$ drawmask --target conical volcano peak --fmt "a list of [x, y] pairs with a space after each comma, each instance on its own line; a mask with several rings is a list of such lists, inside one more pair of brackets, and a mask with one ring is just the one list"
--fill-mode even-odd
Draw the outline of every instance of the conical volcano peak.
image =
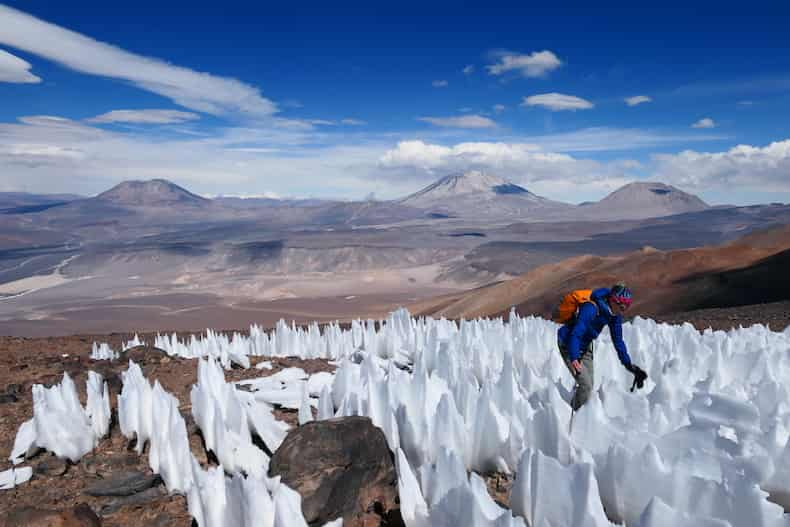
[[145, 181], [125, 181], [97, 196], [97, 199], [124, 205], [141, 205], [196, 204], [194, 205], [208, 203], [210, 200], [197, 195], [169, 181], [162, 179], [154, 179]]
[[525, 188], [502, 177], [475, 170], [448, 175], [417, 192], [401, 200], [401, 204], [455, 217], [473, 217], [479, 220], [510, 218], [524, 218], [549, 209], [567, 208], [569, 205], [552, 201], [534, 194]]
[[695, 195], [687, 193], [671, 185], [659, 182], [634, 182], [625, 185], [612, 192], [600, 201], [584, 207], [585, 216], [600, 219], [621, 218], [643, 218], [664, 216], [704, 210], [710, 207], [705, 202]]
[[473, 194], [481, 197], [486, 196], [510, 194], [532, 195], [528, 190], [501, 177], [476, 170], [471, 170], [446, 176], [403, 200], [405, 202], [410, 202], [443, 199], [456, 196]]

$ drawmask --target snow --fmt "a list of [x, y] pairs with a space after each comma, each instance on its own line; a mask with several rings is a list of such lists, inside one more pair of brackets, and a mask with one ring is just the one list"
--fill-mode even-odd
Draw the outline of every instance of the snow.
[[115, 360], [119, 357], [119, 353], [113, 351], [107, 343], [98, 343], [94, 342], [92, 346], [92, 350], [90, 356], [91, 360]]
[[248, 415], [248, 407], [261, 405], [246, 393], [238, 391], [234, 385], [225, 382], [223, 370], [212, 358], [198, 362], [198, 383], [192, 387], [191, 397], [192, 411], [196, 423], [202, 431], [207, 449], [214, 452], [220, 463], [228, 473], [241, 472], [261, 477], [268, 471], [269, 457], [253, 444], [250, 426], [257, 424]]
[[[345, 330], [338, 324], [300, 328], [281, 321], [271, 333], [253, 325], [248, 336], [211, 332], [185, 339], [157, 337], [156, 346], [174, 356], [198, 358], [198, 383], [191, 389], [192, 412], [209, 448], [222, 465], [204, 470], [191, 454], [178, 401], [130, 362], [117, 406], [122, 434], [137, 441], [138, 453], [148, 440], [151, 469], [162, 474], [169, 491], [187, 495], [189, 509], [200, 525], [303, 525], [298, 494], [267, 474], [268, 456], [251, 441], [255, 434], [274, 452], [284, 438], [288, 428], [272, 416], [273, 404], [298, 411], [300, 425], [312, 420], [315, 406], [318, 420], [350, 415], [366, 415], [382, 429], [396, 460], [402, 514], [407, 526], [447, 525], [552, 526], [623, 524], [637, 526], [679, 525], [771, 527], [790, 526], [790, 518], [781, 508], [790, 506], [790, 330], [775, 333], [760, 325], [728, 331], [697, 331], [689, 325], [671, 326], [638, 317], [623, 327], [631, 358], [650, 375], [644, 389], [630, 393], [632, 376], [620, 366], [608, 335], [602, 335], [596, 346], [594, 392], [588, 403], [571, 417], [573, 381], [556, 349], [556, 324], [534, 317], [453, 322], [414, 318], [401, 309], [381, 323], [356, 320]], [[79, 456], [94, 445], [108, 411], [99, 381], [89, 379], [87, 408], [80, 408], [71, 380], [67, 377], [51, 395], [42, 386], [34, 390], [34, 418], [20, 426], [12, 453], [15, 463], [37, 446], [56, 448], [55, 442], [41, 438], [58, 435], [62, 456]], [[252, 357], [324, 358], [337, 365], [336, 372], [310, 375], [296, 367], [266, 377], [226, 383], [223, 370], [235, 365], [247, 368]], [[509, 510], [492, 501], [481, 476], [496, 470], [513, 478]]]
[[28, 481], [32, 476], [33, 471], [32, 467], [16, 467], [0, 472], [0, 490], [8, 490]]
[[75, 385], [66, 372], [61, 382], [50, 389], [35, 383], [32, 388], [34, 414], [32, 419], [26, 422], [19, 428], [11, 455], [9, 459], [15, 464], [20, 463], [26, 455], [40, 448], [50, 451], [59, 457], [76, 462], [84, 455], [92, 450], [109, 429], [110, 415], [109, 396], [106, 384], [98, 373], [89, 371], [87, 383], [87, 407], [83, 408], [79, 401]]
[[[120, 353], [113, 351], [108, 343], [99, 343], [93, 342], [92, 349], [90, 356], [91, 360], [116, 360], [120, 357]], [[142, 346], [144, 343], [136, 333], [133, 338], [122, 345], [122, 353], [134, 347]]]

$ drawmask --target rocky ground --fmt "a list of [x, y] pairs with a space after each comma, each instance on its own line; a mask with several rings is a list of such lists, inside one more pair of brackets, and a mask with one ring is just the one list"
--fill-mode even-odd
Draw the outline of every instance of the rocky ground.
[[[92, 452], [75, 464], [66, 463], [44, 452], [25, 464], [34, 467], [34, 476], [30, 481], [12, 490], [0, 491], [0, 525], [34, 525], [22, 521], [20, 513], [33, 510], [73, 511], [78, 504], [86, 504], [101, 520], [102, 526], [189, 526], [191, 522], [184, 497], [169, 496], [158, 478], [153, 475], [147, 465], [147, 454], [139, 457], [114, 423], [110, 435]], [[130, 334], [115, 333], [108, 335], [85, 335], [43, 338], [0, 337], [0, 472], [12, 467], [8, 460], [17, 430], [21, 424], [33, 415], [31, 386], [36, 383], [50, 385], [60, 382], [64, 371], [73, 378], [84, 404], [86, 373], [92, 369], [102, 374], [108, 382], [114, 411], [121, 384], [120, 374], [127, 366], [127, 361], [92, 361], [89, 357], [92, 342], [108, 342], [115, 350], [131, 338]], [[179, 398], [188, 429], [193, 452], [204, 466], [213, 462], [206, 455], [198, 430], [191, 416], [189, 391], [197, 379], [196, 361], [169, 357], [154, 349], [141, 347], [129, 351], [126, 357], [140, 364], [149, 379], [158, 379], [164, 388]], [[733, 308], [701, 310], [662, 317], [662, 321], [674, 323], [689, 322], [701, 330], [707, 328], [724, 329], [761, 323], [781, 332], [790, 324], [790, 301]], [[273, 370], [235, 369], [225, 372], [228, 381], [272, 374], [286, 367], [299, 367], [310, 373], [333, 370], [326, 360], [271, 359]], [[507, 507], [512, 477], [502, 474], [485, 475], [489, 490], [496, 501]], [[296, 426], [296, 411], [277, 409], [276, 417]], [[103, 495], [109, 490], [126, 487], [126, 496]], [[69, 523], [62, 519], [52, 525], [93, 525], [89, 523]], [[145, 340], [152, 341], [152, 335], [140, 335]], [[253, 365], [263, 359], [252, 359]]]
[[[76, 464], [66, 463], [47, 453], [40, 454], [24, 464], [34, 467], [34, 478], [14, 489], [0, 491], [0, 526], [29, 525], [30, 508], [67, 511], [82, 503], [87, 504], [100, 518], [103, 526], [190, 526], [191, 522], [184, 497], [168, 495], [159, 479], [152, 474], [147, 462], [147, 453], [139, 457], [115, 424], [115, 408], [121, 384], [120, 372], [126, 369], [127, 361], [92, 361], [89, 357], [93, 340], [109, 342], [116, 350], [129, 335], [116, 334], [100, 336], [82, 336], [32, 339], [0, 337], [0, 467], [0, 471], [13, 467], [8, 460], [18, 427], [33, 414], [31, 386], [36, 383], [51, 385], [59, 382], [66, 371], [76, 383], [83, 405], [85, 401], [85, 382], [89, 369], [101, 373], [109, 384], [114, 416], [110, 435]], [[189, 391], [197, 379], [196, 361], [169, 357], [158, 351], [141, 347], [128, 352], [127, 356], [142, 367], [146, 378], [156, 379], [182, 403], [180, 408], [187, 424], [192, 451], [204, 466], [211, 463], [205, 452], [199, 432], [192, 418]], [[235, 369], [225, 372], [228, 381], [269, 375], [287, 367], [299, 366], [309, 373], [333, 370], [326, 360], [271, 359], [273, 370]], [[275, 417], [295, 426], [297, 422], [296, 410], [275, 410]], [[128, 496], [98, 496], [117, 486], [129, 487]], [[60, 520], [49, 520], [54, 525], [61, 525]], [[252, 359], [253, 364], [263, 359]]]
[[725, 308], [702, 309], [693, 311], [682, 312], [656, 317], [659, 321], [675, 324], [681, 324], [688, 321], [699, 330], [710, 328], [717, 330], [727, 330], [741, 326], [747, 327], [757, 323], [766, 325], [774, 331], [784, 331], [790, 324], [790, 301], [784, 301]]

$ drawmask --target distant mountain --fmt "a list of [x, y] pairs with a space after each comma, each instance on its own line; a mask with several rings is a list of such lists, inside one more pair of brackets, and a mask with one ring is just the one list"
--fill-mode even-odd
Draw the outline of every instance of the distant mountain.
[[77, 200], [84, 199], [83, 196], [68, 194], [35, 194], [19, 192], [0, 192], [0, 214], [25, 214], [39, 212]]
[[159, 206], [182, 205], [205, 205], [212, 201], [192, 193], [182, 187], [163, 179], [155, 179], [146, 181], [125, 181], [106, 191], [96, 196], [96, 200], [117, 205], [130, 206]]
[[535, 194], [524, 188], [505, 179], [478, 171], [469, 171], [463, 173], [449, 175], [417, 192], [398, 201], [400, 204], [427, 210], [434, 215], [441, 214], [457, 217], [476, 217], [482, 219], [507, 217], [513, 219], [528, 216], [534, 216], [542, 212], [572, 208], [571, 205], [553, 201]]
[[583, 207], [577, 208], [577, 215], [586, 219], [604, 220], [613, 219], [638, 219], [665, 216], [705, 210], [711, 207], [696, 196], [682, 191], [673, 186], [657, 182], [634, 182], [626, 185], [618, 189], [596, 203], [585, 203]]
[[625, 281], [634, 291], [635, 299], [632, 315], [650, 316], [709, 307], [727, 307], [751, 303], [784, 300], [790, 292], [786, 272], [790, 256], [790, 225], [782, 225], [755, 232], [722, 245], [665, 251], [649, 247], [618, 256], [581, 255], [538, 267], [516, 278], [462, 293], [450, 295], [408, 306], [412, 314], [462, 318], [504, 315], [514, 306], [521, 315], [534, 314], [549, 317], [564, 292], [584, 288], [606, 287], [618, 281]]

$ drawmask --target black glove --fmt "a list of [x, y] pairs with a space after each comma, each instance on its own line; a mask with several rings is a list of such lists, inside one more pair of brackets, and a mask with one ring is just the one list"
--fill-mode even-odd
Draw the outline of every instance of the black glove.
[[630, 390], [632, 393], [635, 388], [642, 389], [644, 386], [644, 382], [648, 377], [647, 373], [639, 367], [633, 364], [629, 364], [627, 368], [634, 376], [634, 381]]

